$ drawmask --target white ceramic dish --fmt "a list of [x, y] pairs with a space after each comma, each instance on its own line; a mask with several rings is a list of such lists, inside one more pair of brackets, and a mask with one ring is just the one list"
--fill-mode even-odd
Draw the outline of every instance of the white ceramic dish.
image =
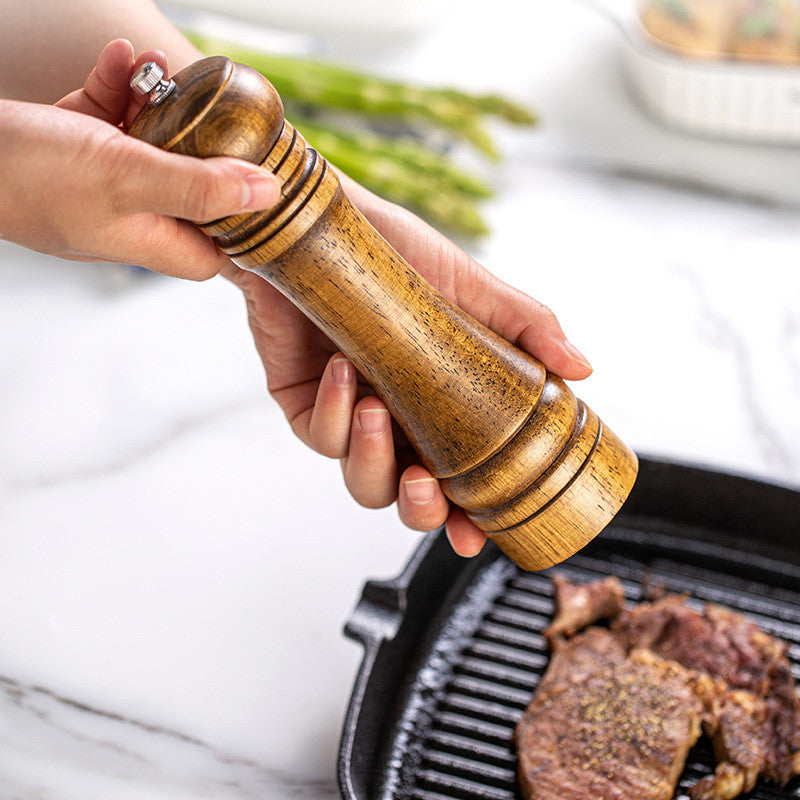
[[693, 58], [672, 51], [661, 45], [646, 32], [640, 22], [633, 3], [613, 0], [581, 0], [610, 18], [623, 34], [626, 73], [633, 92], [644, 107], [654, 116], [672, 126], [696, 134], [761, 143], [800, 144], [800, 67]]

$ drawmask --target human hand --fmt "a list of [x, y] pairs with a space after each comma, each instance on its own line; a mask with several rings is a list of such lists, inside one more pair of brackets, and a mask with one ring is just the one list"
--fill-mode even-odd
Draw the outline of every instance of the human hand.
[[[116, 40], [105, 48], [84, 87], [59, 101], [59, 109], [19, 103], [22, 129], [40, 146], [58, 152], [41, 172], [66, 178], [72, 197], [84, 197], [78, 208], [66, 208], [67, 222], [52, 218], [54, 200], [42, 220], [16, 218], [19, 243], [71, 258], [131, 261], [179, 277], [206, 278], [220, 271], [240, 286], [246, 297], [251, 328], [266, 370], [269, 390], [283, 409], [296, 435], [318, 452], [341, 459], [345, 482], [355, 500], [367, 507], [383, 507], [397, 500], [400, 517], [411, 529], [428, 530], [445, 523], [454, 550], [463, 555], [476, 555], [486, 538], [458, 508], [451, 508], [435, 479], [421, 466], [399, 430], [393, 430], [386, 408], [335, 346], [277, 290], [255, 275], [238, 269], [211, 241], [183, 219], [203, 220], [266, 207], [278, 197], [278, 181], [255, 166], [231, 159], [196, 159], [168, 154], [125, 136], [119, 128], [130, 123], [142, 102], [131, 99], [128, 83], [132, 71], [144, 61], [157, 60], [167, 74], [166, 58], [158, 51], [143, 52], [135, 61], [130, 43]], [[434, 230], [409, 213], [378, 198], [343, 177], [348, 194], [374, 226], [434, 287], [477, 319], [540, 359], [550, 371], [572, 380], [586, 377], [592, 369], [567, 340], [550, 310], [498, 280]], [[246, 178], [254, 174], [262, 179], [262, 195], [246, 203]], [[0, 175], [4, 169], [3, 137], [14, 124], [3, 124], [3, 104], [0, 100]], [[12, 219], [4, 207], [5, 191], [0, 188], [0, 226]], [[82, 172], [90, 175], [99, 168], [99, 173], [88, 188], [79, 178]], [[78, 173], [63, 167], [65, 156], [78, 166]], [[47, 126], [61, 127], [57, 138], [48, 133]], [[154, 186], [159, 188], [158, 206], [153, 207]], [[85, 230], [87, 220], [100, 234]]]
[[[397, 501], [399, 515], [405, 524], [416, 530], [430, 530], [444, 523], [454, 550], [461, 555], [474, 556], [482, 547], [487, 537], [470, 522], [462, 510], [451, 506], [436, 480], [421, 465], [399, 429], [392, 426], [388, 411], [336, 346], [274, 288], [258, 276], [229, 265], [222, 272], [241, 288], [246, 298], [250, 325], [266, 371], [269, 391], [282, 408], [297, 436], [319, 453], [340, 459], [345, 482], [354, 499], [366, 507], [379, 508]], [[349, 197], [396, 250], [447, 298], [487, 326], [539, 359], [550, 371], [568, 379], [586, 378], [592, 370], [582, 355], [569, 344], [552, 312], [526, 295], [502, 283], [444, 237], [410, 213], [380, 199], [346, 178], [341, 178]]]
[[166, 57], [160, 51], [147, 51], [135, 59], [132, 45], [124, 39], [107, 44], [83, 87], [51, 106], [0, 99], [0, 237], [38, 251], [72, 260], [134, 263], [168, 275], [201, 280], [217, 274], [230, 260], [188, 220], [206, 221], [245, 211], [265, 210], [279, 198], [280, 186], [274, 175], [252, 164], [232, 158], [199, 159], [168, 153], [125, 135], [121, 127], [130, 123], [143, 102], [130, 96], [129, 78], [139, 64], [155, 60], [167, 71]]

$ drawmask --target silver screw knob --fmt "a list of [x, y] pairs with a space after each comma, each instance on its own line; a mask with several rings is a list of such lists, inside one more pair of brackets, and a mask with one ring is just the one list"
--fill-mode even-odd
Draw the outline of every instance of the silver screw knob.
[[139, 67], [130, 80], [131, 90], [142, 96], [149, 95], [148, 105], [157, 105], [169, 96], [176, 87], [175, 81], [169, 80], [163, 80], [163, 71], [156, 62], [147, 62]]

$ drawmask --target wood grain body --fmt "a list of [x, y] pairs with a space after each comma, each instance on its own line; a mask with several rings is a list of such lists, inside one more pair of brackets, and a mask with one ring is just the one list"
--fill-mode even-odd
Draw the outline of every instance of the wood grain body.
[[256, 272], [286, 295], [337, 344], [375, 388], [430, 471], [441, 480], [445, 493], [518, 564], [527, 569], [542, 569], [568, 557], [593, 538], [614, 516], [635, 482], [636, 456], [556, 377], [547, 373], [540, 363], [477, 322], [443, 297], [397, 254], [347, 199], [333, 170], [282, 117], [280, 102], [270, 84], [251, 70], [218, 58], [201, 61], [176, 76], [178, 88], [162, 105], [141, 111], [130, 132], [164, 148], [195, 155], [248, 154], [248, 159], [273, 171], [284, 184], [279, 204], [267, 211], [230, 217], [201, 226], [240, 267]]

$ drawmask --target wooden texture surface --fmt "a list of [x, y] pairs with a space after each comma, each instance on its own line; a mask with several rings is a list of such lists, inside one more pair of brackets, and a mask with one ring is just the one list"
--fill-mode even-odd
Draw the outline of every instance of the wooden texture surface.
[[256, 272], [283, 292], [328, 335], [366, 377], [404, 431], [427, 468], [442, 481], [444, 492], [517, 563], [527, 569], [542, 569], [569, 557], [601, 531], [620, 507], [636, 480], [636, 456], [555, 376], [547, 374], [541, 364], [465, 314], [436, 291], [376, 232], [346, 197], [333, 170], [283, 118], [280, 101], [271, 84], [252, 70], [216, 57], [198, 62], [174, 77], [179, 88], [161, 105], [141, 110], [130, 133], [158, 146], [190, 155], [233, 155], [264, 165], [279, 177], [284, 185], [279, 203], [267, 211], [230, 217], [201, 226], [240, 267]]

